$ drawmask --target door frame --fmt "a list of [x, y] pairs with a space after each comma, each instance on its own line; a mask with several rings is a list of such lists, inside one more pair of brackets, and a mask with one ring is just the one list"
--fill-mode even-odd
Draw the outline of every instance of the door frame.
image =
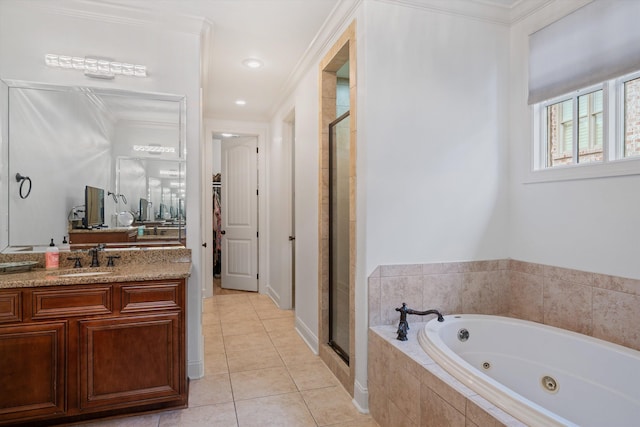
[[[258, 155], [258, 228], [260, 235], [258, 241], [258, 292], [262, 294], [266, 293], [269, 261], [268, 257], [267, 244], [269, 238], [268, 229], [268, 215], [266, 203], [268, 199], [268, 186], [266, 180], [267, 157], [266, 148], [266, 143], [268, 136], [268, 125], [264, 123], [252, 122], [242, 122], [213, 119], [203, 119], [205, 132], [204, 143], [212, 147], [212, 137], [214, 133], [231, 133], [257, 137]], [[212, 158], [202, 158], [204, 165], [201, 178], [202, 188], [201, 218], [203, 218], [201, 241], [207, 243], [207, 247], [200, 246], [202, 259], [205, 260], [209, 253], [212, 253], [213, 241], [211, 221], [207, 224], [204, 219], [207, 218], [207, 209], [211, 210], [210, 201], [212, 196], [211, 181], [211, 175], [207, 176], [207, 170], [211, 171]], [[213, 292], [213, 268], [201, 273], [203, 297], [211, 296]], [[202, 152], [208, 152], [203, 148]], [[208, 265], [203, 261], [204, 266]], [[207, 151], [211, 153], [211, 148]]]

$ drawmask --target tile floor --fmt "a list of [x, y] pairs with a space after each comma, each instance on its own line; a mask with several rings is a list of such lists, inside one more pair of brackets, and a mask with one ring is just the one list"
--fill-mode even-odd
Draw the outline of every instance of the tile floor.
[[205, 377], [190, 382], [189, 409], [87, 423], [81, 425], [95, 427], [119, 427], [212, 426], [216, 427], [291, 426], [378, 427], [370, 416], [359, 413], [351, 403], [351, 398], [320, 359], [314, 355], [294, 329], [294, 312], [278, 309], [268, 296], [252, 293], [220, 292], [218, 287], [215, 297], [203, 300], [203, 332], [205, 339]]

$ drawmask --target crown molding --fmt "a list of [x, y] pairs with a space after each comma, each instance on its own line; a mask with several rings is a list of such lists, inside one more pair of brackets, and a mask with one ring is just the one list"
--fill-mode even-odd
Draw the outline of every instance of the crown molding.
[[460, 0], [456, 1], [446, 0], [372, 0], [381, 2], [452, 15], [462, 16], [470, 19], [508, 26], [525, 18], [531, 14], [551, 3], [556, 0], [518, 0], [511, 6], [492, 0]]
[[273, 117], [277, 111], [291, 95], [306, 72], [312, 67], [319, 63], [326, 51], [350, 24], [354, 17], [357, 10], [364, 0], [341, 0], [336, 5], [329, 15], [312, 41], [288, 77], [272, 107], [269, 112], [269, 117]]
[[181, 33], [200, 35], [207, 25], [207, 20], [203, 17], [184, 15], [175, 15], [167, 16], [160, 8], [158, 12], [133, 6], [117, 0], [63, 0], [61, 1], [18, 2], [21, 7], [27, 6], [47, 13], [76, 18], [116, 24], [143, 27], [149, 27]]

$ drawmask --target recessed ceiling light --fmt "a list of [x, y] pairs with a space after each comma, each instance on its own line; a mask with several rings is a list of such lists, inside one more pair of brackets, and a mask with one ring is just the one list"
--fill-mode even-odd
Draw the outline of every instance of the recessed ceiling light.
[[241, 106], [242, 106], [246, 105], [246, 101], [241, 99], [239, 99], [235, 101], [235, 104]]
[[260, 68], [263, 66], [263, 62], [257, 59], [253, 58], [248, 58], [244, 60], [243, 59], [242, 64], [245, 66], [249, 68], [255, 69]]

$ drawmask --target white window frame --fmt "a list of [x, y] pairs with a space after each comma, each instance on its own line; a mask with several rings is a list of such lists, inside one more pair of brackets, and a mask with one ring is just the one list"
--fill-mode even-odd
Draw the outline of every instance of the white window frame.
[[[640, 156], [624, 158], [624, 83], [640, 77], [640, 71], [633, 73], [554, 98], [531, 106], [532, 118], [532, 146], [530, 168], [525, 178], [525, 183], [588, 179], [603, 177], [633, 175], [640, 175]], [[577, 103], [577, 97], [599, 90], [603, 89], [603, 161], [554, 166], [550, 167], [546, 165], [547, 153], [547, 136], [546, 121], [547, 107], [560, 102], [575, 98]], [[578, 112], [576, 107], [573, 112], [574, 118], [574, 141], [573, 150], [577, 151], [578, 125]]]

